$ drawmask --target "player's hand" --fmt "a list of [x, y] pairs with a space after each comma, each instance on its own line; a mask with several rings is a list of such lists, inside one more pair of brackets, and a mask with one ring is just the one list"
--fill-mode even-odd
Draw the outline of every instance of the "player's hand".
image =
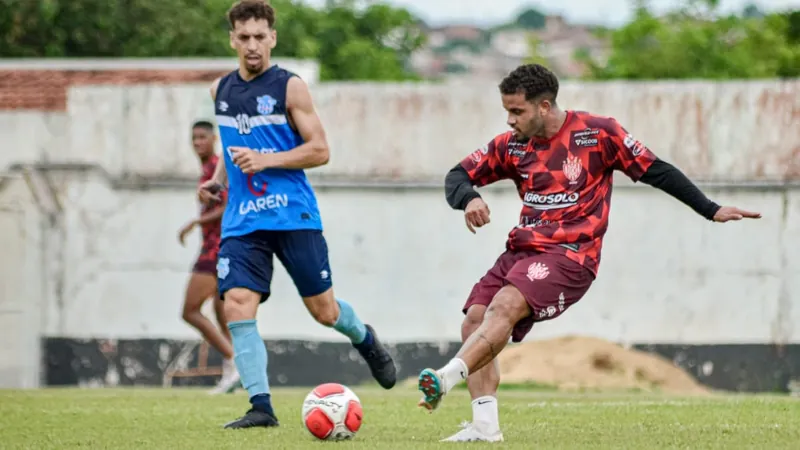
[[484, 226], [490, 222], [490, 211], [487, 204], [479, 197], [471, 200], [467, 205], [465, 209], [465, 219], [467, 227], [474, 235], [476, 233], [475, 229]]
[[231, 152], [233, 163], [241, 169], [243, 173], [250, 174], [259, 172], [267, 168], [267, 155], [255, 151], [245, 147], [229, 147], [229, 151]]
[[747, 211], [734, 207], [723, 206], [719, 209], [713, 217], [713, 221], [722, 223], [733, 220], [740, 220], [744, 218], [758, 219], [761, 218], [761, 213]]
[[185, 239], [188, 234], [193, 230], [196, 225], [197, 227], [197, 222], [193, 220], [181, 228], [178, 235], [179, 241], [182, 246], [185, 246]]
[[222, 191], [223, 187], [220, 183], [213, 179], [204, 182], [199, 186], [198, 191], [198, 198], [200, 202], [207, 205], [213, 202], [221, 202], [220, 192]]

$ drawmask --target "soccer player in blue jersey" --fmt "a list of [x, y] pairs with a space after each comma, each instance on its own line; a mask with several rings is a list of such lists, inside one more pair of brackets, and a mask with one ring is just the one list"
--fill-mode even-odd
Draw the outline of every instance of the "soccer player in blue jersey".
[[271, 50], [276, 45], [275, 10], [263, 0], [240, 0], [228, 12], [231, 45], [238, 54], [239, 68], [214, 82], [210, 88], [223, 147], [224, 164], [218, 164], [213, 178], [200, 186], [198, 196], [204, 202], [219, 200], [219, 192], [227, 186], [228, 200], [222, 223], [222, 238], [217, 267], [218, 284], [233, 342], [235, 363], [252, 405], [245, 415], [227, 424], [224, 428], [277, 427], [278, 420], [271, 404], [267, 373], [267, 353], [255, 321], [258, 305], [269, 298], [274, 255], [285, 267], [310, 313], [320, 324], [331, 327], [349, 338], [366, 362], [374, 378], [387, 390], [396, 384], [396, 370], [393, 360], [370, 326], [361, 321], [350, 304], [334, 296], [327, 247], [315, 194], [303, 170], [327, 164], [329, 152], [324, 129], [316, 112], [307, 85], [293, 73], [270, 63]]

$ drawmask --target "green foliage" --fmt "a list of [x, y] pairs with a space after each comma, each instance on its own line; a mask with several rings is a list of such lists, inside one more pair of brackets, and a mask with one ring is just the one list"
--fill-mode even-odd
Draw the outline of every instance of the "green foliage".
[[539, 30], [545, 27], [546, 17], [548, 16], [536, 9], [531, 8], [522, 11], [516, 18], [511, 21], [493, 26], [488, 30], [489, 34], [501, 31], [512, 30], [521, 28], [529, 30]]
[[[229, 44], [226, 14], [233, 1], [226, 0], [0, 0], [0, 57], [217, 57], [235, 55]], [[319, 59], [322, 79], [399, 80], [414, 78], [406, 69], [411, 53], [425, 43], [414, 18], [407, 10], [382, 4], [370, 4], [362, 8], [353, 0], [329, 0], [323, 9], [315, 9], [297, 0], [271, 0], [277, 11], [278, 44], [273, 53], [277, 56]]]
[[536, 9], [531, 8], [523, 11], [518, 15], [515, 21], [515, 24], [522, 28], [533, 30], [541, 29], [545, 27], [546, 15]]
[[684, 79], [693, 78], [716, 79], [749, 79], [800, 76], [800, 47], [796, 39], [792, 39], [792, 17], [797, 22], [797, 12], [762, 14], [750, 7], [742, 15], [719, 15], [715, 1], [688, 1], [683, 8], [664, 17], [656, 17], [641, 3], [632, 22], [610, 33], [611, 51], [606, 65], [597, 65], [585, 52], [575, 58], [586, 63], [590, 69], [590, 79]]
[[541, 45], [541, 41], [533, 34], [529, 34], [528, 39], [529, 55], [524, 61], [525, 64], [539, 64], [545, 66], [549, 66], [550, 64], [548, 60], [543, 56], [540, 51]]

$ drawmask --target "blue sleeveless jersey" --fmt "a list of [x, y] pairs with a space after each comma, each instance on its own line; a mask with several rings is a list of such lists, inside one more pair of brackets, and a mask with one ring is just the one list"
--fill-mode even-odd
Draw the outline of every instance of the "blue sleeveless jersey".
[[294, 74], [277, 66], [273, 66], [264, 73], [248, 82], [243, 80], [237, 71], [233, 71], [220, 80], [216, 94], [215, 109], [223, 150], [224, 161], [229, 183], [228, 201], [222, 221], [222, 238], [245, 235], [260, 230], [292, 230], [309, 229], [322, 230], [322, 224], [315, 194], [303, 170], [287, 169], [268, 169], [252, 175], [244, 174], [233, 162], [229, 147], [235, 146], [247, 147], [263, 153], [281, 152], [290, 150], [304, 143], [302, 136], [290, 126], [286, 106], [287, 83]]

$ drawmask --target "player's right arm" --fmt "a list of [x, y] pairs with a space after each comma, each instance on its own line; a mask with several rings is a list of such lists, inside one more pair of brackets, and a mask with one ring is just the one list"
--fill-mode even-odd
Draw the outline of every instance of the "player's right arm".
[[[227, 185], [228, 181], [227, 173], [224, 161], [222, 158], [216, 166], [212, 178], [201, 184], [198, 190], [198, 199], [205, 204], [213, 201], [220, 202], [223, 200], [220, 193]], [[210, 94], [213, 102], [215, 102], [217, 91], [221, 78], [218, 78], [212, 82], [210, 89]]]
[[488, 207], [474, 187], [481, 187], [510, 177], [506, 162], [507, 155], [506, 148], [510, 133], [496, 137], [485, 146], [466, 157], [449, 171], [445, 178], [445, 195], [449, 205], [454, 209], [465, 211], [465, 219], [467, 227], [474, 234], [474, 228], [484, 226], [490, 222], [490, 212]]

